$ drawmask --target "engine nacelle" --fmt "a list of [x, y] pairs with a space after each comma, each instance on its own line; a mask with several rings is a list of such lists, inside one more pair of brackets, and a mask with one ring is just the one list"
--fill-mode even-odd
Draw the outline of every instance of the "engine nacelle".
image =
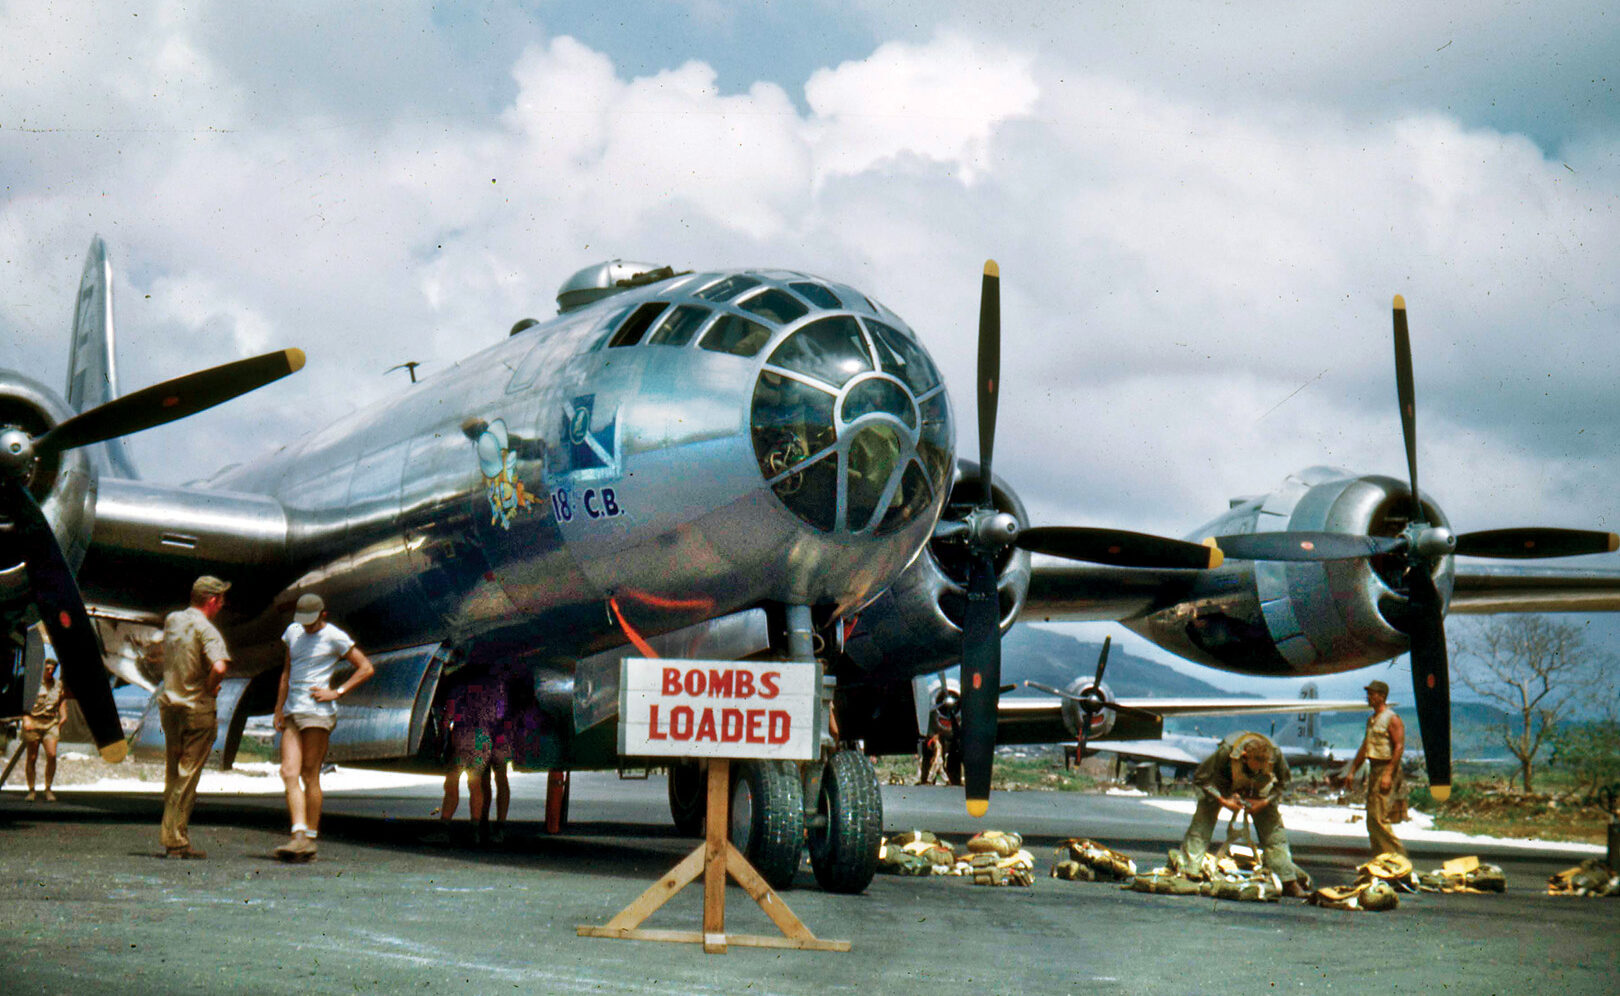
[[[46, 516], [71, 567], [76, 571], [85, 557], [93, 529], [97, 483], [96, 468], [82, 448], [38, 460], [27, 485]], [[0, 430], [17, 427], [36, 439], [74, 414], [59, 396], [42, 385], [15, 372], [0, 372]], [[0, 624], [15, 629], [24, 623], [32, 604], [25, 569], [20, 561], [0, 563]], [[0, 545], [0, 560], [10, 561], [3, 553], [5, 548]]]
[[[1061, 700], [1061, 714], [1064, 725], [1071, 738], [1077, 738], [1087, 717], [1078, 700], [1066, 697]], [[1097, 697], [1099, 701], [1113, 701], [1113, 694], [1106, 682], [1094, 683], [1090, 678], [1082, 677], [1074, 680], [1064, 689], [1072, 695], [1089, 695]], [[1091, 716], [1090, 724], [1086, 734], [1088, 741], [1096, 740], [1107, 736], [1114, 728], [1116, 715], [1114, 710], [1105, 708], [1097, 711]]]
[[[964, 547], [949, 540], [931, 540], [890, 588], [859, 613], [858, 621], [845, 642], [845, 654], [865, 678], [890, 683], [937, 671], [959, 664], [969, 562]], [[1011, 548], [997, 560], [1001, 633], [1007, 632], [1022, 610], [1030, 581], [1030, 554]], [[951, 496], [941, 515], [941, 521], [964, 521], [978, 495], [979, 466], [973, 461], [958, 460]], [[1028, 516], [1018, 496], [997, 476], [992, 483], [992, 499], [997, 510], [1012, 514], [1022, 527], [1028, 525]]]
[[[1336, 673], [1384, 661], [1408, 650], [1409, 641], [1402, 627], [1407, 599], [1396, 591], [1405, 561], [1388, 556], [1362, 560], [1310, 563], [1231, 561], [1204, 576], [1178, 604], [1124, 623], [1139, 634], [1174, 654], [1219, 668], [1253, 674], [1304, 675]], [[1379, 475], [1356, 475], [1334, 468], [1314, 467], [1289, 477], [1276, 493], [1235, 503], [1232, 509], [1188, 538], [1283, 530], [1339, 532], [1388, 537], [1399, 535], [1410, 518], [1410, 487], [1403, 481]], [[1433, 575], [1443, 603], [1449, 602], [1453, 587], [1453, 558], [1438, 558]], [[1425, 497], [1423, 506], [1428, 523], [1450, 527], [1442, 511]]]

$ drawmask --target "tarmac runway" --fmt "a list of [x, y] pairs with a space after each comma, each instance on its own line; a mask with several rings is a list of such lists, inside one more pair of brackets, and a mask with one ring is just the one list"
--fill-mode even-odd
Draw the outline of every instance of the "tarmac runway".
[[[541, 832], [544, 775], [513, 777], [512, 829], [504, 846], [490, 849], [430, 845], [439, 790], [431, 783], [328, 794], [318, 863], [290, 867], [268, 857], [285, 835], [285, 808], [279, 796], [203, 796], [193, 820], [193, 835], [206, 861], [164, 861], [156, 838], [161, 802], [156, 794], [64, 790], [57, 804], [25, 803], [16, 790], [0, 794], [0, 991], [10, 994], [87, 992], [152, 993], [498, 992], [667, 994], [1242, 993], [1278, 992], [1615, 993], [1620, 986], [1619, 901], [1546, 896], [1546, 876], [1577, 863], [1581, 855], [1532, 847], [1418, 843], [1412, 857], [1421, 871], [1466, 852], [1501, 865], [1509, 878], [1507, 895], [1415, 895], [1385, 914], [1329, 911], [1296, 902], [1246, 903], [1128, 893], [1113, 885], [1038, 878], [1034, 888], [983, 888], [962, 879], [878, 877], [863, 896], [821, 893], [806, 866], [784, 899], [817, 936], [854, 942], [848, 954], [732, 947], [726, 955], [705, 955], [699, 946], [576, 937], [575, 925], [605, 923], [697, 845], [669, 827], [662, 778], [623, 782], [608, 774], [576, 777], [567, 832], [554, 838]], [[886, 828], [929, 828], [959, 842], [984, 827], [1020, 831], [1044, 876], [1054, 844], [1072, 835], [1098, 838], [1151, 868], [1178, 839], [1187, 818], [1142, 798], [1046, 792], [997, 793], [984, 822], [965, 816], [958, 789], [885, 788]], [[1358, 839], [1294, 831], [1295, 858], [1321, 883], [1347, 883], [1366, 852]], [[701, 927], [701, 886], [695, 884], [671, 900], [645, 926], [692, 931]], [[739, 889], [728, 889], [727, 928], [734, 933], [771, 934], [775, 928]]]

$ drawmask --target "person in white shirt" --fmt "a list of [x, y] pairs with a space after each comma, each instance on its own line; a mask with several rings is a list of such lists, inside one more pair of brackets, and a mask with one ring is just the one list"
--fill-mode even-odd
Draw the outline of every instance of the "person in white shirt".
[[[371, 677], [375, 668], [346, 633], [328, 622], [323, 600], [316, 594], [304, 594], [297, 600], [294, 621], [283, 634], [286, 654], [274, 717], [275, 728], [281, 732], [281, 769], [292, 826], [291, 840], [275, 849], [274, 855], [283, 860], [306, 860], [314, 859], [323, 797], [319, 779], [337, 714], [337, 701]], [[353, 673], [336, 689], [332, 683], [341, 660], [353, 665]]]

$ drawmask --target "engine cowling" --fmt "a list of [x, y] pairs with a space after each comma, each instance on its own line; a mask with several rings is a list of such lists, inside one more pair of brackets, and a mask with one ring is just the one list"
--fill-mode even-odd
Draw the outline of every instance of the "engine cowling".
[[[1253, 674], [1304, 675], [1336, 673], [1384, 661], [1409, 649], [1403, 627], [1407, 599], [1396, 590], [1404, 563], [1392, 556], [1364, 560], [1304, 563], [1231, 561], [1206, 575], [1174, 605], [1124, 623], [1144, 637], [1177, 655], [1219, 668]], [[1356, 475], [1335, 468], [1314, 467], [1291, 476], [1271, 495], [1234, 502], [1231, 510], [1194, 532], [1195, 537], [1284, 530], [1339, 532], [1391, 537], [1408, 525], [1411, 492], [1406, 482], [1379, 475]], [[1453, 587], [1453, 558], [1437, 558], [1433, 575], [1443, 603], [1449, 602]], [[1444, 513], [1425, 496], [1422, 507], [1430, 524], [1450, 528]]]
[[[76, 449], [39, 459], [27, 484], [44, 512], [71, 567], [76, 571], [86, 554], [93, 529], [97, 479], [96, 468], [85, 449]], [[12, 371], [0, 373], [0, 432], [16, 427], [35, 439], [74, 414], [59, 396], [37, 382]], [[0, 617], [11, 632], [30, 622], [31, 602], [26, 572], [20, 561], [6, 555], [4, 543], [0, 543]]]
[[[1061, 702], [1061, 714], [1064, 725], [1071, 738], [1078, 738], [1082, 726], [1086, 721], [1086, 715], [1079, 701], [1074, 698], [1064, 697]], [[1090, 678], [1082, 677], [1074, 680], [1065, 689], [1070, 695], [1095, 697], [1099, 701], [1113, 701], [1113, 694], [1106, 682], [1100, 683], [1093, 682]], [[1086, 736], [1088, 741], [1100, 739], [1107, 736], [1114, 728], [1116, 715], [1113, 709], [1102, 708], [1092, 714]]]
[[[960, 662], [962, 638], [961, 624], [965, 610], [968, 561], [964, 547], [937, 538], [926, 545], [893, 585], [861, 612], [844, 645], [845, 655], [865, 679], [887, 683], [943, 670]], [[1030, 554], [1011, 548], [997, 560], [998, 588], [1001, 632], [1005, 633], [1018, 617], [1027, 595], [1030, 577]], [[940, 521], [964, 521], [978, 492], [979, 468], [975, 461], [958, 460], [950, 495]], [[1021, 500], [1006, 482], [996, 476], [991, 484], [995, 509], [1014, 515], [1022, 528], [1029, 521]]]

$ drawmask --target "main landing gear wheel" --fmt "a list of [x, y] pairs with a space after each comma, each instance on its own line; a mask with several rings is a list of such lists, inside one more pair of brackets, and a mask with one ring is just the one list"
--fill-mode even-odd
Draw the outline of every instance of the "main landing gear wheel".
[[810, 859], [817, 882], [829, 892], [850, 894], [862, 892], [875, 876], [882, 837], [882, 801], [875, 771], [869, 759], [859, 750], [843, 750], [833, 754], [823, 773], [816, 815], [809, 836]]
[[790, 888], [798, 868], [804, 844], [803, 792], [795, 765], [785, 762], [763, 761], [734, 762], [729, 838], [774, 890]]
[[677, 760], [669, 765], [667, 777], [667, 792], [671, 815], [677, 831], [683, 836], [701, 836], [706, 816], [707, 792], [707, 772], [698, 762], [689, 760]]

